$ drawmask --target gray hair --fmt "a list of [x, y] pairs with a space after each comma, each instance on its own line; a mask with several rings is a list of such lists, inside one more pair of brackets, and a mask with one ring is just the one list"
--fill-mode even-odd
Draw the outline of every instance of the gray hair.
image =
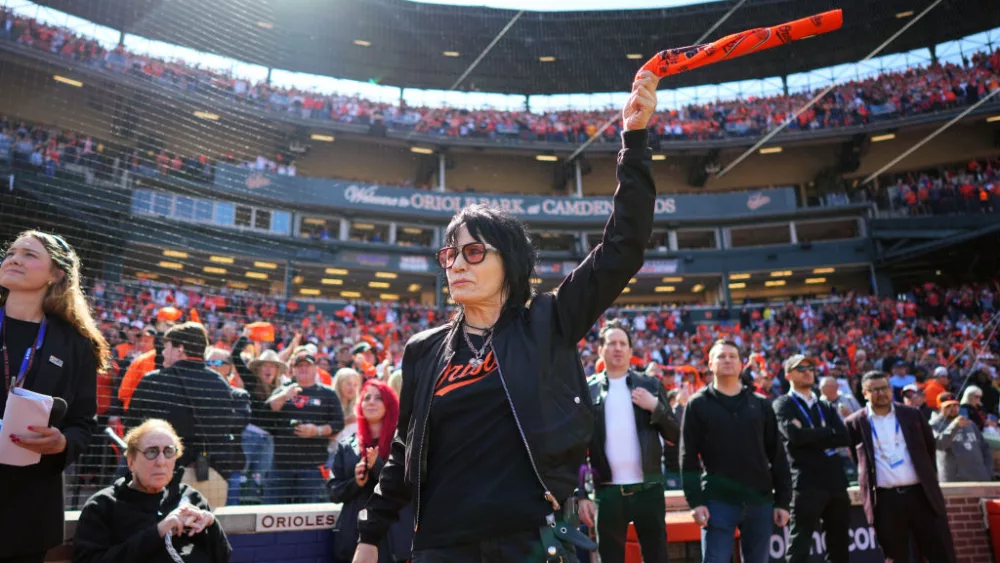
[[981, 388], [975, 385], [969, 385], [963, 392], [961, 400], [961, 404], [969, 404], [969, 399], [973, 396], [982, 396], [983, 392]]
[[821, 389], [831, 383], [834, 385], [840, 387], [835, 377], [830, 376], [826, 376], [821, 379], [819, 384]]

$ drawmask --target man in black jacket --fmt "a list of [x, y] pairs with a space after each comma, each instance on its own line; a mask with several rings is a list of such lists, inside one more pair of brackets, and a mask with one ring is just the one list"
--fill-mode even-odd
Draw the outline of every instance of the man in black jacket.
[[[132, 397], [125, 423], [128, 428], [133, 428], [150, 418], [159, 418], [170, 422], [180, 436], [185, 447], [183, 456], [177, 460], [177, 466], [185, 468], [184, 482], [193, 486], [206, 496], [213, 507], [224, 506], [227, 500], [227, 479], [235, 471], [241, 470], [244, 462], [239, 436], [250, 420], [249, 399], [245, 391], [232, 388], [220, 374], [206, 367], [204, 357], [208, 342], [207, 332], [201, 324], [190, 322], [171, 328], [164, 337], [164, 369], [150, 373], [141, 380]], [[208, 469], [201, 465], [198, 458], [207, 453]]]
[[738, 347], [731, 341], [719, 340], [711, 347], [709, 353], [709, 368], [714, 377], [712, 384], [697, 392], [690, 400], [684, 414], [680, 449], [683, 487], [686, 499], [698, 524], [702, 526], [702, 549], [705, 562], [730, 561], [732, 554], [734, 533], [738, 526], [741, 533], [742, 560], [746, 563], [764, 563], [768, 561], [772, 524], [782, 527], [788, 522], [791, 487], [787, 458], [781, 443], [774, 412], [767, 400], [741, 384], [740, 377], [742, 364]]
[[[677, 443], [679, 436], [679, 426], [669, 409], [662, 387], [658, 379], [629, 371], [632, 348], [631, 334], [620, 324], [613, 321], [601, 329], [599, 354], [605, 361], [606, 371], [592, 376], [589, 381], [591, 398], [595, 407], [595, 423], [589, 454], [595, 489], [597, 535], [601, 560], [605, 563], [625, 562], [626, 529], [631, 521], [634, 525], [641, 547], [643, 560], [648, 563], [666, 562], [665, 504], [663, 498], [663, 477], [660, 466], [662, 451], [660, 438]], [[595, 507], [591, 500], [581, 499], [579, 505], [581, 521], [589, 527], [594, 527]]]
[[790, 535], [787, 557], [788, 563], [803, 563], [809, 559], [814, 534], [821, 518], [826, 536], [826, 560], [832, 563], [848, 563], [848, 532], [850, 501], [847, 491], [848, 484], [842, 461], [837, 449], [848, 445], [849, 439], [846, 428], [834, 407], [814, 393], [816, 365], [812, 359], [798, 353], [784, 361], [784, 371], [792, 387], [790, 393], [781, 396], [774, 401], [773, 406], [789, 460], [794, 490], [791, 508]]

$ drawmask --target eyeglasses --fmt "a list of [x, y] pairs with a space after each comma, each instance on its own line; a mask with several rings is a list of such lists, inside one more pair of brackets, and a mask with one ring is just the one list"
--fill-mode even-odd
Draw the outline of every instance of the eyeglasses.
[[165, 459], [173, 459], [177, 454], [177, 448], [171, 444], [162, 448], [155, 446], [147, 448], [141, 451], [142, 455], [148, 460], [152, 461], [157, 459], [162, 452]]
[[817, 371], [815, 367], [809, 366], [799, 366], [794, 368], [793, 367], [793, 371], [796, 371], [804, 373], [814, 373]]
[[881, 386], [877, 387], [869, 387], [868, 392], [873, 394], [878, 393], [882, 393], [891, 392], [891, 386]]
[[448, 246], [444, 247], [437, 252], [437, 259], [440, 266], [444, 269], [448, 269], [453, 266], [459, 253], [461, 253], [466, 263], [474, 265], [481, 263], [485, 260], [488, 252], [500, 252], [496, 248], [481, 242], [474, 242], [460, 246]]
[[219, 367], [225, 365], [229, 365], [230, 363], [229, 361], [220, 359], [214, 360], [206, 360], [206, 365], [213, 367]]

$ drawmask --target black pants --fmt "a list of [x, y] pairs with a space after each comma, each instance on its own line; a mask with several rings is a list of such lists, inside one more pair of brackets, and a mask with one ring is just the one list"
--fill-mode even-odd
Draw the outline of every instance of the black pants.
[[0, 557], [0, 563], [43, 563], [46, 557], [47, 551], [43, 551], [39, 553], [21, 555], [9, 557]]
[[617, 486], [606, 486], [598, 488], [596, 495], [596, 524], [598, 543], [598, 550], [602, 563], [624, 563], [628, 525], [633, 523], [640, 545], [643, 562], [648, 563], [666, 563], [668, 559], [666, 542], [664, 490], [661, 484], [652, 484], [641, 490], [630, 493]]
[[877, 539], [888, 563], [909, 563], [911, 559], [911, 536], [915, 543], [918, 556], [935, 563], [954, 563], [956, 558], [949, 525], [946, 516], [937, 514], [928, 500], [920, 484], [908, 487], [893, 489], [877, 489], [876, 494], [876, 504], [874, 510], [874, 526]]
[[[473, 543], [450, 547], [425, 549], [414, 552], [412, 563], [544, 563], [546, 559], [540, 534], [536, 531], [518, 533]], [[564, 563], [578, 563], [574, 546], [564, 545]]]
[[822, 520], [822, 529], [826, 536], [826, 561], [830, 563], [849, 563], [849, 515], [851, 503], [847, 491], [803, 490], [795, 490], [791, 507], [791, 517], [789, 527], [789, 545], [786, 556], [789, 563], [804, 563], [809, 559], [810, 550], [813, 545], [813, 535]]

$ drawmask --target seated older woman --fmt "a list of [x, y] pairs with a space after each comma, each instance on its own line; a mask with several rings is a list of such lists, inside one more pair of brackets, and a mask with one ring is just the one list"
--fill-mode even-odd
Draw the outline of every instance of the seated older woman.
[[100, 491], [90, 498], [83, 508], [73, 541], [73, 563], [169, 563], [182, 562], [228, 563], [232, 549], [220, 525], [213, 517], [211, 508], [198, 491], [180, 482], [183, 472], [174, 466], [184, 447], [169, 422], [150, 418], [125, 436], [127, 462], [131, 475], [120, 478], [111, 486]]

